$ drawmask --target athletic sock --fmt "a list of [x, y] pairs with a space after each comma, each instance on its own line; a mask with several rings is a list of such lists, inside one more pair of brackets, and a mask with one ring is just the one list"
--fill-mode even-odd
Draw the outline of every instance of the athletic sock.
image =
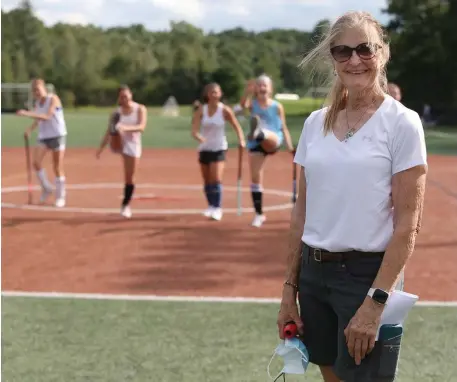
[[212, 199], [214, 203], [214, 207], [219, 208], [221, 207], [222, 193], [222, 186], [220, 183], [216, 183], [212, 185]]
[[36, 172], [37, 176], [42, 188], [47, 190], [51, 190], [52, 188], [52, 186], [47, 178], [46, 172], [47, 171], [43, 168]]
[[66, 195], [65, 182], [66, 178], [63, 176], [59, 177], [56, 177], [55, 181], [56, 187], [56, 195], [57, 199], [65, 199]]
[[261, 215], [262, 215], [263, 211], [262, 210], [262, 201], [263, 191], [261, 185], [256, 184], [252, 184], [251, 187], [251, 191], [252, 199], [254, 207], [256, 214]]
[[124, 191], [124, 198], [122, 204], [123, 207], [127, 206], [130, 202], [135, 188], [134, 184], [125, 184]]

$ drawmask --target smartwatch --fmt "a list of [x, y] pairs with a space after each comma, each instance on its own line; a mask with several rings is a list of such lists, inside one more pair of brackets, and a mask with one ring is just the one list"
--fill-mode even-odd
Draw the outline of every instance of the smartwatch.
[[386, 304], [387, 301], [389, 296], [389, 293], [381, 289], [377, 288], [370, 288], [368, 292], [368, 296], [369, 296], [376, 302], [383, 305]]

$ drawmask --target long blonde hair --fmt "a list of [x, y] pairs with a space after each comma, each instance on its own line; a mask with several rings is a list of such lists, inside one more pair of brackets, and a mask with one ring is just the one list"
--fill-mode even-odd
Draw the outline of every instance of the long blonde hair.
[[317, 66], [325, 65], [327, 70], [326, 75], [325, 82], [330, 82], [330, 90], [327, 95], [325, 103], [328, 107], [324, 122], [324, 134], [327, 134], [332, 128], [336, 120], [339, 111], [345, 109], [348, 96], [348, 91], [338, 76], [333, 74], [333, 59], [329, 50], [341, 33], [348, 29], [355, 28], [364, 28], [367, 34], [368, 43], [381, 46], [376, 55], [377, 59], [378, 69], [375, 74], [373, 92], [378, 95], [382, 95], [387, 93], [387, 83], [386, 66], [390, 56], [390, 50], [383, 27], [369, 12], [351, 11], [340, 16], [323, 36], [319, 44], [308, 53], [299, 65], [302, 69], [312, 65], [312, 76], [316, 73]]

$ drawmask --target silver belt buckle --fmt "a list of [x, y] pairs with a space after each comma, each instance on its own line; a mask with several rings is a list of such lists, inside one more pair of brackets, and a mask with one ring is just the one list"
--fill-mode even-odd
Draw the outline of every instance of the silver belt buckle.
[[[319, 249], [313, 249], [313, 257], [315, 261], [320, 263], [321, 261], [322, 263], [322, 251]], [[318, 257], [317, 255], [318, 253]]]

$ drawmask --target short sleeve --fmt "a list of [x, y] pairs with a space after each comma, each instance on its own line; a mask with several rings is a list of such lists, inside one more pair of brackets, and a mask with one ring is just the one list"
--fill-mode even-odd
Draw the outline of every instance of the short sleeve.
[[416, 112], [410, 110], [400, 117], [402, 118], [392, 131], [393, 136], [391, 140], [392, 170], [392, 175], [397, 173], [419, 165], [426, 165], [427, 161], [426, 146], [423, 126], [419, 116]]
[[313, 118], [312, 114], [305, 120], [304, 124], [299, 140], [294, 158], [294, 162], [304, 167], [305, 159], [306, 159], [307, 143], [308, 145], [307, 138], [307, 133], [309, 129], [309, 125], [310, 125]]

